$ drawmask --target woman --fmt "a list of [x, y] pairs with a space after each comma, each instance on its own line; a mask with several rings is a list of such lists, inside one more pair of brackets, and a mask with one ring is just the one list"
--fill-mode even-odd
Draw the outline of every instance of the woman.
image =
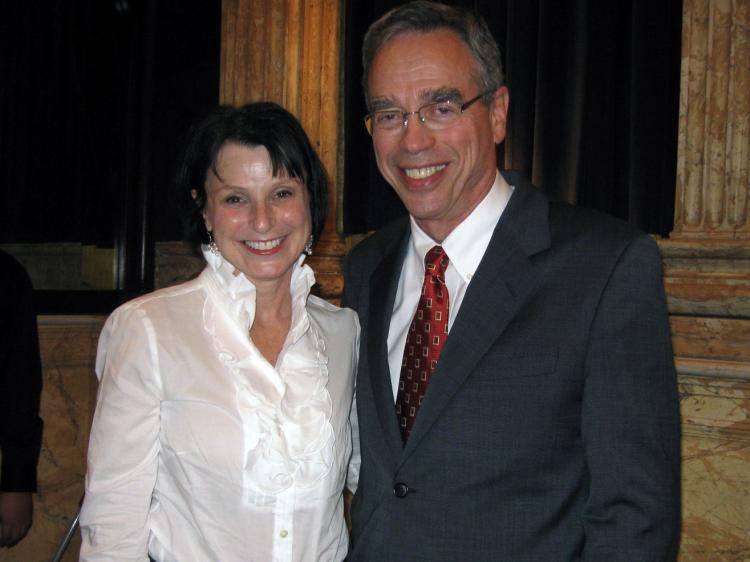
[[356, 315], [309, 294], [315, 276], [302, 262], [322, 230], [326, 208], [326, 173], [297, 120], [283, 108], [271, 103], [256, 103], [237, 109], [221, 106], [191, 132], [178, 184], [190, 206], [189, 230], [200, 241], [207, 266], [197, 279], [135, 299], [116, 310], [108, 320], [100, 338], [96, 369], [101, 380], [89, 447], [85, 499], [81, 514], [82, 538], [81, 560], [144, 561], [148, 555], [157, 562], [305, 560], [343, 560], [349, 541], [341, 507], [348, 463], [350, 489], [356, 481], [358, 453], [352, 458], [352, 428], [349, 422], [359, 331]]

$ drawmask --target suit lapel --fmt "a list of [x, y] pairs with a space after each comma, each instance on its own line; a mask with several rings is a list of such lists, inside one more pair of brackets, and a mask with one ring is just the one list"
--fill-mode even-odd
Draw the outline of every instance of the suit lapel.
[[383, 433], [396, 459], [402, 454], [402, 444], [395, 411], [388, 359], [387, 342], [392, 311], [403, 261], [409, 238], [408, 220], [400, 238], [392, 247], [373, 273], [370, 283], [368, 355], [369, 376], [375, 402]]
[[509, 324], [539, 281], [539, 272], [529, 257], [549, 248], [548, 202], [535, 188], [521, 179], [511, 176], [509, 183], [515, 186], [513, 195], [495, 230], [481, 263], [469, 286], [432, 378], [401, 460], [405, 460], [415, 448], [480, 360]]

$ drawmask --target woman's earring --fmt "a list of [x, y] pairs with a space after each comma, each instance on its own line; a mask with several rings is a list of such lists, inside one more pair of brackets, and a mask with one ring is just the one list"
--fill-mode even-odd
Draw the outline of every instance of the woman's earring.
[[304, 249], [304, 253], [308, 256], [312, 255], [313, 251], [312, 252], [313, 240], [313, 236], [311, 235]]
[[212, 254], [216, 256], [221, 256], [221, 253], [218, 247], [213, 238], [212, 233], [211, 231], [207, 231], [209, 240], [208, 248], [211, 253]]

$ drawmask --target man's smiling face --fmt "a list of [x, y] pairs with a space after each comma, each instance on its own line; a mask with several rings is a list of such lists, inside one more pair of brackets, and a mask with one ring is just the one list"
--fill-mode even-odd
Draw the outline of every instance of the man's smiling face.
[[[431, 131], [421, 123], [416, 115], [410, 116], [406, 128], [395, 131], [373, 131], [373, 143], [379, 169], [422, 229], [436, 241], [441, 241], [466, 218], [487, 193], [494, 181], [497, 167], [495, 145], [504, 139], [508, 99], [507, 90], [503, 87], [497, 90], [489, 107], [481, 100], [465, 110], [457, 122], [446, 129]], [[468, 48], [454, 32], [447, 30], [437, 30], [428, 33], [404, 32], [387, 41], [377, 52], [373, 60], [368, 79], [368, 95], [371, 110], [395, 108], [405, 112], [415, 111], [426, 104], [445, 100], [446, 95], [466, 101], [482, 93], [477, 78], [476, 63]]]

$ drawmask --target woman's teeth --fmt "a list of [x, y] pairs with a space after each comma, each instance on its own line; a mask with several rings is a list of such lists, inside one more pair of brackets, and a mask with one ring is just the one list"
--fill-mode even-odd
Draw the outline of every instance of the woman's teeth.
[[278, 246], [282, 242], [282, 238], [278, 238], [274, 240], [262, 241], [245, 241], [245, 243], [249, 248], [260, 251], [266, 251], [271, 250]]

